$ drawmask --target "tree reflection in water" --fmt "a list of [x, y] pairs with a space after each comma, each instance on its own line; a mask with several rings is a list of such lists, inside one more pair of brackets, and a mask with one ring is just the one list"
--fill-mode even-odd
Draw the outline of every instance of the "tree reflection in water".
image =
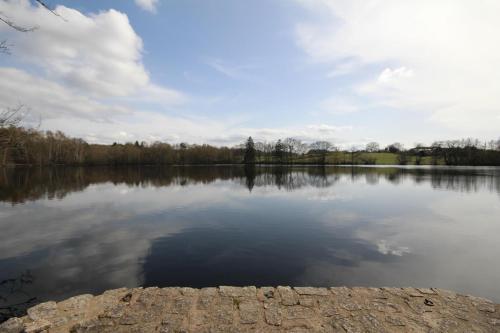
[[455, 191], [472, 192], [484, 189], [500, 193], [500, 168], [490, 167], [479, 168], [469, 167], [352, 167], [327, 166], [203, 166], [157, 167], [142, 166], [120, 167], [63, 167], [41, 168], [0, 168], [0, 201], [16, 204], [43, 198], [60, 199], [73, 192], [82, 191], [91, 185], [109, 182], [115, 184], [125, 184], [129, 186], [151, 186], [158, 187], [174, 185], [208, 184], [220, 180], [232, 180], [240, 183], [251, 191], [254, 187], [273, 186], [290, 191], [307, 186], [319, 188], [330, 187], [342, 177], [349, 177], [354, 183], [364, 178], [369, 185], [376, 185], [381, 178], [397, 185], [406, 180], [411, 180], [418, 184], [428, 183], [434, 188], [438, 188]]

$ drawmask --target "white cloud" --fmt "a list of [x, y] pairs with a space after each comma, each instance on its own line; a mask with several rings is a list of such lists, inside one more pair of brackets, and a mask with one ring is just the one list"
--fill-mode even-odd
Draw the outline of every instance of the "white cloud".
[[[57, 16], [27, 0], [0, 1], [0, 12], [20, 26], [28, 27], [37, 26], [35, 31], [28, 33], [20, 33], [2, 24], [0, 30], [13, 46], [13, 56], [21, 62], [23, 69], [0, 67], [0, 108], [24, 103], [31, 111], [31, 116], [41, 116], [43, 129], [58, 129], [74, 136], [80, 135], [85, 138], [90, 138], [94, 141], [108, 141], [115, 137], [111, 133], [124, 132], [119, 126], [127, 127], [127, 133], [133, 133], [134, 138], [151, 137], [145, 128], [133, 129], [134, 123], [126, 124], [121, 123], [128, 117], [131, 121], [142, 123], [135, 119], [145, 105], [154, 104], [163, 108], [184, 103], [188, 100], [186, 95], [176, 90], [158, 85], [152, 82], [142, 62], [143, 47], [141, 38], [135, 33], [126, 15], [113, 9], [93, 14], [85, 15], [76, 10], [59, 5], [55, 10], [61, 17]], [[105, 132], [99, 134], [98, 128]], [[180, 126], [179, 122], [171, 122]], [[96, 135], [91, 135], [90, 130]]]
[[[134, 95], [126, 100], [121, 99], [115, 103], [107, 103], [82, 95], [55, 82], [34, 76], [22, 70], [11, 68], [0, 67], [0, 109], [20, 104], [25, 105], [29, 110], [28, 118], [24, 120], [28, 124], [33, 122], [36, 126], [41, 120], [41, 129], [50, 130], [61, 130], [70, 135], [80, 137], [92, 142], [110, 143], [114, 141], [120, 142], [140, 140], [154, 141], [159, 140], [178, 141], [190, 139], [196, 139], [196, 134], [202, 133], [205, 129], [204, 124], [216, 134], [222, 128], [209, 120], [191, 119], [180, 117], [170, 117], [161, 113], [142, 111], [142, 108], [133, 108], [126, 105], [125, 101], [153, 102], [163, 104], [181, 103], [185, 100], [183, 95], [167, 89], [153, 85], [144, 90], [143, 94]], [[182, 138], [185, 133], [186, 139]]]
[[43, 122], [49, 119], [70, 117], [74, 118], [91, 119], [94, 121], [102, 121], [116, 115], [125, 114], [132, 112], [128, 108], [121, 106], [105, 104], [75, 92], [55, 82], [31, 75], [22, 70], [11, 68], [0, 67], [0, 107], [4, 108], [19, 104], [23, 104], [32, 110], [32, 116], [40, 116]]
[[414, 1], [388, 0], [384, 1], [320, 0], [298, 0], [316, 14], [316, 20], [299, 24], [296, 29], [298, 43], [313, 60], [334, 65], [346, 59], [353, 59], [350, 63], [380, 68], [379, 75], [374, 75], [365, 71], [365, 79], [351, 86], [353, 91], [364, 96], [370, 96], [375, 103], [401, 109], [430, 112], [432, 121], [463, 133], [484, 135], [488, 133], [494, 134], [500, 127], [500, 96], [498, 92], [500, 73], [500, 44], [496, 43], [500, 29], [500, 2], [496, 1], [449, 0], [441, 1], [424, 0]]
[[128, 98], [120, 98], [117, 100], [124, 101], [133, 101], [158, 104], [162, 106], [167, 106], [178, 105], [183, 104], [189, 101], [188, 96], [181, 92], [173, 89], [164, 87], [151, 83], [141, 88]]
[[308, 129], [316, 131], [327, 135], [332, 134], [336, 134], [339, 132], [352, 130], [352, 126], [333, 126], [324, 124], [320, 124], [318, 125], [311, 125], [307, 126]]
[[377, 243], [377, 248], [379, 252], [385, 255], [404, 256], [402, 255], [410, 253], [410, 251], [408, 247], [400, 246], [395, 246], [391, 245], [385, 240], [379, 240]]
[[151, 82], [149, 75], [142, 62], [143, 43], [130, 24], [127, 15], [112, 9], [94, 14], [86, 15], [74, 9], [58, 5], [55, 10], [63, 19], [59, 18], [40, 6], [34, 6], [27, 0], [10, 0], [0, 2], [0, 11], [21, 26], [37, 26], [38, 29], [30, 33], [19, 33], [4, 25], [0, 25], [0, 32], [5, 33], [8, 40], [14, 45], [13, 50], [15, 56], [25, 63], [33, 64], [43, 69], [47, 78], [64, 83], [66, 87], [87, 95], [98, 98], [107, 97], [121, 97], [148, 96], [157, 101], [167, 104], [171, 101], [177, 104], [182, 98], [182, 94], [171, 89], [161, 87]]
[[340, 142], [339, 137], [347, 132], [352, 131], [352, 126], [336, 126], [325, 124], [311, 124], [307, 125], [272, 128], [235, 128], [227, 132], [228, 134], [226, 137], [236, 143], [240, 143], [249, 136], [253, 137], [255, 141], [261, 141], [270, 142], [286, 138], [294, 138], [308, 143], [319, 140], [329, 141], [335, 143]]
[[141, 38], [137, 35], [129, 23], [127, 15], [112, 9], [87, 16], [74, 9], [59, 6], [55, 9], [65, 20], [59, 18], [40, 6], [32, 6], [28, 0], [1, 1], [0, 10], [21, 26], [39, 26], [35, 32], [22, 34], [14, 32], [4, 25], [0, 28], [2, 32], [9, 33], [8, 39], [15, 45], [14, 51], [16, 56], [26, 62], [35, 64], [44, 69], [47, 75], [55, 79], [61, 79], [66, 84], [97, 96], [126, 96], [145, 86], [149, 83], [149, 77], [141, 61], [141, 55], [143, 46]]
[[[21, 103], [29, 107], [35, 122], [41, 117], [41, 130], [61, 130], [70, 135], [82, 138], [90, 142], [104, 143], [140, 141], [145, 140], [149, 142], [156, 141], [202, 143], [209, 143], [217, 145], [233, 145], [241, 143], [250, 135], [259, 140], [274, 141], [280, 138], [293, 137], [306, 141], [323, 140], [337, 141], [338, 136], [351, 130], [351, 126], [335, 126], [324, 124], [315, 124], [296, 127], [266, 128], [242, 128], [240, 123], [231, 119], [220, 121], [204, 117], [194, 117], [172, 116], [163, 113], [136, 109], [118, 104], [108, 104], [79, 94], [58, 83], [31, 75], [25, 71], [17, 69], [0, 67], [0, 109]], [[170, 92], [158, 87], [154, 87], [150, 90], [160, 96], [166, 94], [168, 99], [173, 100], [169, 97]], [[159, 97], [143, 97], [149, 100]], [[177, 96], [176, 99], [182, 100], [182, 96]]]
[[215, 137], [220, 133], [226, 131], [228, 127], [220, 123], [204, 118], [192, 118], [177, 116], [170, 116], [159, 112], [147, 111], [133, 111], [127, 114], [115, 116], [112, 121], [106, 122], [96, 122], [91, 119], [74, 119], [69, 117], [52, 119], [47, 120], [42, 123], [43, 128], [64, 128], [66, 132], [76, 136], [81, 137], [90, 142], [108, 143], [117, 142], [131, 142], [144, 140], [148, 142], [163, 141], [174, 143], [184, 142], [197, 143], [201, 143]]
[[148, 11], [154, 13], [156, 12], [157, 6], [159, 2], [158, 0], [134, 0], [137, 6], [146, 11]]
[[407, 68], [403, 66], [393, 70], [394, 69], [388, 68], [384, 69], [380, 75], [379, 74], [378, 81], [380, 83], [391, 83], [397, 81], [401, 79], [409, 78], [413, 77], [413, 70]]

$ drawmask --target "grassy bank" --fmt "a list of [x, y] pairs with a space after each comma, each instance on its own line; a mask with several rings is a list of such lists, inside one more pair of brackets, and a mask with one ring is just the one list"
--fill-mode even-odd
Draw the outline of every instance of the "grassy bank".
[[[373, 165], [396, 165], [401, 164], [398, 157], [398, 154], [386, 152], [357, 152], [353, 153], [345, 152], [329, 152], [326, 156], [320, 155], [307, 154], [293, 157], [289, 162], [295, 164], [350, 164]], [[418, 164], [415, 156], [408, 156], [408, 162], [405, 164], [412, 165], [433, 165], [432, 160], [430, 156], [422, 157]], [[258, 161], [263, 162], [271, 162], [263, 158], [257, 158]], [[437, 164], [444, 164], [444, 162], [440, 159]]]

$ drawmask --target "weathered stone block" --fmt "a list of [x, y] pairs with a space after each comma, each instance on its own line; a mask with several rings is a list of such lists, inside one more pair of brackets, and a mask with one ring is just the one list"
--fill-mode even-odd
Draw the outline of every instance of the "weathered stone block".
[[459, 295], [438, 289], [423, 290], [410, 288], [336, 288], [328, 289], [301, 287], [254, 288], [221, 287], [204, 289], [178, 288], [117, 289], [99, 296], [81, 295], [59, 303], [49, 302], [38, 305], [30, 309], [25, 317], [11, 319], [0, 325], [0, 333], [43, 332], [103, 333], [110, 332], [196, 332], [200, 333], [219, 332], [377, 332], [499, 332], [500, 318], [500, 306], [484, 298]]
[[286, 319], [303, 319], [314, 318], [315, 314], [315, 312], [310, 308], [298, 305], [294, 305], [296, 306], [287, 306], [284, 310], [284, 314], [283, 314]]
[[276, 299], [276, 297], [279, 297], [279, 295], [274, 287], [262, 287], [257, 290], [257, 297], [260, 301], [264, 301], [264, 302], [269, 300]]
[[322, 288], [304, 287], [294, 287], [293, 289], [300, 295], [311, 295], [322, 296], [326, 296], [330, 294], [326, 288]]
[[20, 333], [23, 331], [24, 327], [23, 320], [19, 318], [10, 318], [10, 319], [1, 324], [0, 325], [0, 333]]
[[193, 299], [188, 297], [177, 297], [179, 298], [174, 299], [168, 311], [171, 313], [178, 314], [187, 314], [189, 311], [192, 305], [193, 301]]
[[317, 304], [317, 302], [315, 298], [307, 295], [303, 295], [299, 296], [299, 304], [302, 306], [311, 307], [315, 307]]
[[29, 309], [28, 308], [27, 314], [28, 312], [28, 317], [32, 320], [49, 319], [54, 317], [57, 316], [58, 312], [57, 306], [56, 302], [50, 301], [52, 302], [47, 302], [39, 304]]
[[256, 295], [256, 288], [255, 286], [243, 287], [238, 287], [223, 286], [219, 287], [219, 289], [221, 296], [232, 297], [255, 297]]
[[29, 323], [26, 323], [24, 327], [24, 332], [27, 333], [39, 333], [44, 331], [50, 328], [51, 327], [51, 323], [47, 320], [43, 319], [39, 319]]
[[273, 302], [274, 303], [266, 304], [265, 311], [265, 322], [270, 325], [276, 326], [280, 326], [282, 323], [282, 312], [278, 304]]
[[289, 306], [298, 304], [299, 299], [297, 293], [289, 287], [277, 286], [277, 290], [280, 295], [281, 300], [281, 304]]
[[85, 294], [83, 295], [75, 296], [68, 299], [57, 304], [58, 308], [64, 311], [76, 311], [80, 312], [85, 311], [85, 308], [88, 307], [91, 301], [94, 297], [94, 296], [89, 294]]
[[241, 302], [240, 302], [238, 306], [239, 308], [240, 322], [244, 324], [250, 324], [257, 323], [259, 319], [260, 315], [260, 311], [262, 306], [262, 304], [256, 300], [245, 300]]

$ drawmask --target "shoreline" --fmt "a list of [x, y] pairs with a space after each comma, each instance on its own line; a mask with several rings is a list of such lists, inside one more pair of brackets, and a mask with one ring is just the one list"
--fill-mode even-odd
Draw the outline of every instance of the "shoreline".
[[222, 286], [217, 288], [204, 288], [200, 289], [175, 287], [163, 288], [124, 288], [107, 291], [100, 295], [79, 295], [60, 302], [45, 302], [28, 309], [26, 316], [10, 319], [0, 325], [0, 333], [71, 332], [295, 332], [442, 332], [458, 331], [500, 332], [500, 305], [486, 299], [435, 288], [390, 288], [340, 287], [324, 288], [302, 287], [234, 287]]

